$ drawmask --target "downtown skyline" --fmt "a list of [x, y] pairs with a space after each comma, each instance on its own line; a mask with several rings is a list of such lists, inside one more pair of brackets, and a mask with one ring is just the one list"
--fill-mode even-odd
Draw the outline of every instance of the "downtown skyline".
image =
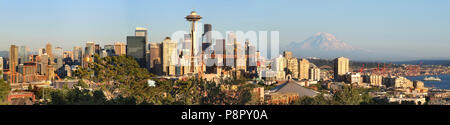
[[253, 1], [224, 1], [218, 2], [198, 1], [194, 2], [174, 1], [149, 2], [145, 1], [129, 1], [111, 0], [106, 2], [101, 0], [91, 1], [55, 1], [51, 0], [37, 1], [8, 1], [0, 0], [0, 11], [1, 15], [0, 43], [4, 45], [0, 49], [2, 51], [7, 51], [9, 45], [27, 45], [33, 52], [42, 47], [47, 43], [51, 43], [56, 47], [61, 47], [66, 50], [70, 50], [75, 46], [82, 46], [87, 41], [94, 41], [102, 45], [111, 44], [118, 41], [125, 42], [127, 36], [133, 34], [133, 27], [145, 27], [149, 29], [149, 42], [160, 42], [166, 37], [179, 30], [188, 31], [189, 27], [188, 23], [183, 20], [186, 12], [193, 10], [197, 11], [205, 17], [201, 22], [207, 24], [213, 24], [213, 29], [221, 32], [238, 30], [247, 31], [258, 31], [262, 30], [275, 31], [280, 31], [280, 46], [286, 45], [292, 42], [302, 41], [317, 32], [328, 32], [334, 35], [339, 39], [351, 45], [372, 51], [401, 56], [407, 56], [417, 58], [428, 58], [449, 59], [450, 36], [446, 35], [450, 30], [450, 17], [443, 15], [450, 15], [450, 9], [446, 7], [450, 2], [446, 1], [382, 1], [337, 1], [317, 2], [295, 1], [267, 1], [263, 2]]

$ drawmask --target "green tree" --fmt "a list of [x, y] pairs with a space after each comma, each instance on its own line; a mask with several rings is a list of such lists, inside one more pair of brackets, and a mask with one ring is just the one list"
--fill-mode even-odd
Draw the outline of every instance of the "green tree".
[[5, 102], [11, 90], [10, 84], [6, 82], [2, 79], [0, 79], [0, 103]]
[[28, 89], [26, 90], [31, 91], [33, 88], [31, 84], [30, 83], [28, 86]]
[[82, 88], [88, 88], [89, 86], [82, 80], [78, 80], [77, 84], [74, 86], [78, 86]]
[[343, 89], [335, 93], [334, 97], [334, 101], [338, 103], [338, 104], [345, 105], [359, 105], [363, 100], [362, 95], [357, 89], [353, 89], [353, 87], [344, 86]]
[[323, 95], [321, 94], [319, 95], [318, 95], [314, 97], [304, 96], [300, 98], [293, 103], [295, 105], [329, 105], [333, 104], [333, 102], [332, 98], [330, 99], [331, 98], [327, 98]]

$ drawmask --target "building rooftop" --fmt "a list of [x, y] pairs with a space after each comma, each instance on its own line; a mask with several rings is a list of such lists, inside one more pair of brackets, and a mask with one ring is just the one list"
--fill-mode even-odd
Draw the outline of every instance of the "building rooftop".
[[272, 91], [275, 93], [298, 93], [299, 97], [306, 96], [315, 97], [318, 93], [312, 90], [301, 86], [294, 81], [289, 81], [285, 83], [278, 86], [271, 90]]

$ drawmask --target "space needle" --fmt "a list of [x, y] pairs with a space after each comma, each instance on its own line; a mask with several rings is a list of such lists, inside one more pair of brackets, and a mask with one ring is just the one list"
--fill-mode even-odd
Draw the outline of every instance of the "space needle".
[[203, 18], [194, 11], [192, 11], [191, 14], [185, 17], [186, 20], [192, 23], [191, 26], [191, 35], [190, 33], [192, 43], [191, 44], [191, 65], [190, 72], [194, 73], [195, 69], [195, 64], [194, 66], [195, 62], [194, 60], [195, 58], [195, 54], [194, 56], [195, 52], [197, 43], [196, 34], [196, 22], [200, 20], [201, 19]]

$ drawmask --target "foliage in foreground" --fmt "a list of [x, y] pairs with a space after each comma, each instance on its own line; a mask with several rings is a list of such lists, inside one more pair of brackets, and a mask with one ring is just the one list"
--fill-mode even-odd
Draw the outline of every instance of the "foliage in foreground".
[[[38, 99], [43, 98], [52, 100], [43, 104], [68, 105], [80, 105], [91, 104], [95, 105], [112, 104], [127, 104], [134, 105], [138, 104], [151, 105], [197, 105], [202, 104], [206, 105], [210, 104], [231, 105], [256, 104], [250, 91], [256, 86], [248, 85], [244, 85], [246, 80], [236, 79], [228, 79], [222, 80], [222, 84], [218, 84], [200, 79], [178, 80], [177, 81], [169, 80], [151, 79], [152, 75], [145, 68], [140, 68], [137, 62], [131, 57], [122, 56], [106, 57], [102, 58], [95, 56], [95, 62], [88, 65], [88, 67], [79, 69], [75, 72], [75, 76], [79, 79], [83, 79], [97, 83], [106, 83], [93, 89], [82, 80], [77, 83], [74, 88], [65, 88], [57, 90], [36, 87], [32, 90], [37, 96]], [[221, 89], [220, 85], [227, 86], [239, 85], [238, 90], [225, 90]], [[148, 79], [156, 80], [156, 87], [151, 87], [146, 84]]]
[[6, 102], [6, 98], [7, 100], [8, 94], [9, 94], [11, 89], [10, 84], [2, 79], [0, 79], [0, 104], [5, 104]]

